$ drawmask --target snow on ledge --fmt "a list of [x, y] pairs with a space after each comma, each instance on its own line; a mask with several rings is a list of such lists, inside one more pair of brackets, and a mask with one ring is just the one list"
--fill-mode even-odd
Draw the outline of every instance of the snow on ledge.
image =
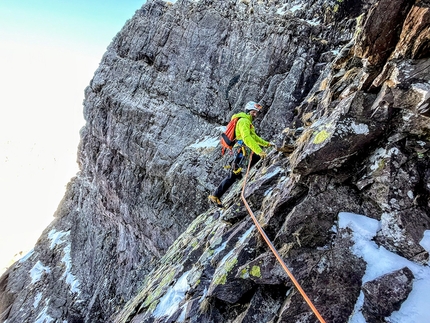
[[19, 263], [22, 263], [29, 259], [34, 253], [34, 249], [31, 249], [28, 253], [19, 260]]
[[[339, 228], [344, 228], [348, 227], [352, 229], [358, 235], [354, 234], [354, 241], [357, 235], [362, 238], [365, 238], [369, 240], [373, 238], [381, 227], [379, 221], [374, 219], [369, 218], [365, 216], [351, 213], [344, 212], [340, 212], [338, 216], [339, 216]], [[356, 238], [358, 240], [354, 242], [360, 242], [361, 239]]]
[[45, 266], [39, 261], [37, 261], [37, 262], [32, 268], [30, 271], [30, 275], [31, 279], [32, 279], [31, 284], [33, 284], [39, 281], [45, 272], [46, 273], [50, 273], [51, 271], [51, 269], [50, 268]]
[[42, 312], [38, 315], [35, 322], [33, 323], [49, 323], [54, 322], [54, 319], [50, 316], [47, 313], [48, 309], [49, 308], [45, 307]]
[[189, 146], [189, 147], [198, 149], [199, 148], [215, 148], [218, 144], [220, 141], [219, 137], [214, 138], [212, 137], [206, 137], [201, 141], [199, 141]]
[[35, 295], [33, 304], [33, 308], [35, 308], [35, 310], [38, 306], [42, 298], [43, 294], [40, 292], [36, 295]]
[[[367, 264], [366, 271], [362, 279], [363, 283], [373, 280], [385, 274], [407, 267], [413, 272], [415, 278], [413, 282], [413, 289], [409, 295], [407, 300], [403, 303], [399, 311], [393, 312], [391, 316], [387, 318], [387, 322], [394, 323], [417, 323], [430, 322], [430, 311], [427, 310], [428, 302], [430, 298], [430, 267], [420, 265], [387, 250], [383, 247], [378, 245], [372, 240], [381, 226], [380, 221], [356, 214], [341, 212], [339, 215], [339, 228], [350, 228], [353, 232], [353, 239], [354, 245], [352, 248], [353, 253], [364, 260]], [[364, 300], [364, 294], [361, 292], [348, 323], [366, 323], [361, 311]], [[421, 244], [425, 249], [430, 248], [430, 231], [425, 231]]]
[[[73, 274], [72, 275], [71, 248], [70, 243], [67, 243], [63, 250], [64, 254], [61, 260], [65, 266], [65, 271], [62, 277], [70, 287], [71, 293], [80, 293], [79, 286], [79, 282]], [[70, 235], [70, 231], [65, 232], [63, 231], [57, 231], [53, 229], [48, 233], [48, 237], [51, 241], [50, 249], [52, 250], [54, 248], [58, 245], [65, 244], [66, 242], [64, 238]]]
[[67, 245], [64, 249], [64, 255], [62, 259], [61, 259], [64, 264], [65, 264], [66, 269], [62, 277], [65, 278], [66, 282], [70, 287], [72, 293], [80, 293], [79, 286], [79, 282], [76, 278], [71, 272], [72, 265], [71, 262], [71, 258], [70, 253], [71, 249], [70, 245]]
[[290, 4], [285, 4], [277, 10], [277, 14], [281, 15], [285, 15], [288, 12], [294, 13], [299, 10], [302, 10], [303, 8], [303, 3], [298, 3], [300, 4], [292, 5], [294, 6], [290, 7], [289, 8]]
[[69, 235], [70, 233], [69, 231], [65, 232], [61, 231], [58, 232], [54, 229], [53, 229], [48, 233], [48, 237], [51, 241], [50, 249], [52, 250], [54, 247], [65, 242], [63, 239], [65, 237]]
[[430, 253], [430, 230], [426, 230], [423, 235], [423, 237], [421, 241], [420, 240], [420, 244], [426, 251]]
[[165, 295], [161, 298], [159, 303], [153, 313], [154, 318], [160, 318], [165, 316], [168, 317], [175, 313], [179, 307], [180, 302], [184, 299], [186, 292], [191, 288], [188, 284], [187, 278], [190, 271], [183, 274], [178, 280], [175, 285], [168, 290]]

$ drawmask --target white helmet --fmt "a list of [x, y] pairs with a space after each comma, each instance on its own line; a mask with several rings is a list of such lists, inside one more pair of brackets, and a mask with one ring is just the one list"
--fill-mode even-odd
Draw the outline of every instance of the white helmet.
[[245, 106], [245, 111], [248, 112], [252, 110], [254, 110], [260, 112], [261, 112], [262, 108], [263, 107], [259, 104], [253, 101], [248, 102]]

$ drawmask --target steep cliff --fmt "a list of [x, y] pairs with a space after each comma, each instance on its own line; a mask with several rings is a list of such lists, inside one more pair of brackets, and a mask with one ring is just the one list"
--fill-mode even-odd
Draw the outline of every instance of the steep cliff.
[[[80, 172], [69, 184], [51, 225], [44, 231], [34, 250], [11, 267], [0, 279], [0, 318], [2, 322], [316, 322], [316, 318], [257, 233], [240, 199], [240, 182], [223, 199], [225, 210], [208, 205], [206, 198], [225, 174], [222, 169], [229, 156], [221, 158], [217, 142], [222, 126], [250, 100], [257, 100], [266, 108], [256, 125], [262, 137], [276, 142], [281, 151], [271, 150], [268, 158], [252, 169], [245, 194], [256, 215], [286, 263], [327, 322], [358, 322], [360, 314], [366, 322], [383, 322], [407, 300], [418, 283], [429, 282], [428, 253], [421, 244], [425, 232], [430, 229], [430, 155], [430, 50], [430, 6], [428, 1], [385, 0], [245, 1], [184, 0], [176, 2], [148, 1], [114, 38], [85, 92], [84, 111], [86, 125], [81, 131], [79, 154]], [[399, 257], [399, 266], [372, 276], [369, 257], [371, 250], [357, 244], [365, 240], [376, 251]]]

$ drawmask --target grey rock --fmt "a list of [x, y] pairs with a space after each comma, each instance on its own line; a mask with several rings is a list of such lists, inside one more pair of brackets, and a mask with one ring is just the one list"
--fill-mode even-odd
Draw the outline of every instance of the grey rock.
[[406, 267], [389, 274], [384, 275], [372, 281], [365, 283], [362, 288], [364, 295], [363, 315], [368, 322], [385, 322], [384, 317], [388, 317], [394, 311], [399, 310], [401, 305], [407, 298], [412, 289], [412, 284], [414, 276], [410, 269]]

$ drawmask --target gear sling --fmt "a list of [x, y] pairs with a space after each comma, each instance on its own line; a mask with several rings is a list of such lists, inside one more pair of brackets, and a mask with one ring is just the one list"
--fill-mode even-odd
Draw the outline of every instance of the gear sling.
[[246, 166], [247, 157], [251, 158], [251, 167], [257, 163], [260, 159], [259, 155], [254, 154], [250, 154], [251, 150], [244, 145], [242, 139], [236, 142], [233, 148], [234, 153], [234, 157], [232, 162], [232, 166], [228, 176], [221, 182], [214, 193], [215, 196], [220, 197], [226, 192], [237, 179], [241, 179], [242, 175], [241, 171], [243, 166]]

